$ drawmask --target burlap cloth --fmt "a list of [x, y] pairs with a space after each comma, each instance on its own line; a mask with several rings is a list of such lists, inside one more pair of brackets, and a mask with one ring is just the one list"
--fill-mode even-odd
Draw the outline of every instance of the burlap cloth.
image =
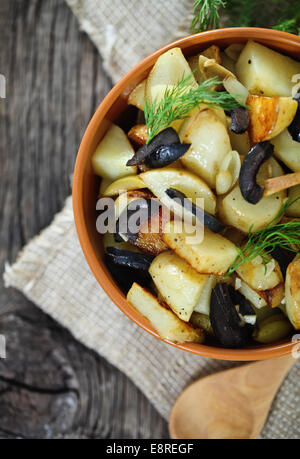
[[[232, 363], [203, 358], [185, 353], [159, 341], [136, 326], [110, 301], [95, 280], [84, 258], [77, 238], [73, 217], [71, 198], [67, 198], [65, 207], [55, 218], [52, 224], [30, 242], [23, 250], [13, 266], [7, 265], [4, 277], [7, 286], [13, 286], [20, 290], [39, 307], [71, 331], [78, 340], [97, 352], [122, 371], [140, 388], [161, 414], [167, 419], [173, 403], [184, 387], [196, 378], [230, 367]], [[183, 21], [191, 10], [191, 0], [66, 0], [79, 19], [81, 26], [90, 36], [103, 56], [107, 70], [115, 81], [143, 57], [179, 35], [183, 35], [183, 24], [189, 23], [189, 19]], [[283, 438], [298, 439], [300, 434], [300, 362], [298, 362], [284, 382], [275, 400], [267, 423], [261, 437], [277, 439]]]

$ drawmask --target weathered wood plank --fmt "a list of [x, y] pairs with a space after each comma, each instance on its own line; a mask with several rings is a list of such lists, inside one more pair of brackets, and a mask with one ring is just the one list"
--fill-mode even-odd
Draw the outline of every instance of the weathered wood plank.
[[[2, 0], [0, 4], [0, 72], [7, 77], [7, 100], [0, 99], [0, 261], [2, 269], [6, 260], [13, 261], [21, 247], [42, 228], [49, 224], [55, 213], [60, 210], [67, 195], [71, 192], [70, 179], [78, 146], [86, 125], [95, 109], [111, 86], [111, 81], [104, 71], [100, 57], [88, 38], [80, 32], [76, 19], [63, 0]], [[19, 293], [11, 289], [5, 290], [1, 279], [0, 292], [0, 334], [6, 335], [8, 359], [0, 361], [0, 438], [31, 438], [81, 437], [94, 438], [159, 438], [167, 436], [167, 425], [137, 388], [122, 374], [98, 356], [78, 343], [64, 330], [36, 308]]]

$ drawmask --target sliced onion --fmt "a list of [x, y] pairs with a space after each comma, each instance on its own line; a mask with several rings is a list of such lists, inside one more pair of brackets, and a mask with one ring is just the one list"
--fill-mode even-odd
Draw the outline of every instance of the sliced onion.
[[232, 187], [232, 177], [231, 173], [227, 170], [223, 171], [221, 171], [217, 174], [216, 179], [216, 191], [218, 195], [221, 195], [227, 193]]
[[241, 159], [239, 154], [235, 151], [230, 151], [225, 157], [221, 165], [220, 170], [216, 178], [216, 191], [218, 195], [224, 194], [231, 190], [236, 183], [239, 177], [241, 166]]
[[237, 101], [243, 104], [246, 104], [246, 101], [249, 95], [249, 92], [236, 78], [228, 76], [223, 80], [223, 85], [227, 92], [231, 94]]

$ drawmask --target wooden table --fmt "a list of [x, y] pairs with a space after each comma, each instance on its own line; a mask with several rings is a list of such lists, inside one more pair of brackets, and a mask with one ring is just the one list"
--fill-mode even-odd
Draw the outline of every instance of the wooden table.
[[[94, 111], [111, 86], [110, 78], [105, 74], [99, 54], [87, 36], [79, 31], [77, 20], [63, 0], [0, 0], [0, 73], [5, 75], [7, 82], [7, 99], [0, 99], [0, 132], [1, 160], [0, 173], [1, 247], [0, 256], [2, 269], [6, 261], [12, 262], [23, 245], [50, 223], [55, 213], [61, 209], [65, 199], [71, 193], [70, 180], [79, 143], [85, 128]], [[29, 438], [164, 438], [168, 436], [166, 423], [131, 381], [101, 358], [75, 341], [69, 333], [40, 311], [21, 294], [13, 289], [5, 289], [1, 278], [0, 334], [4, 334], [7, 340], [8, 356], [6, 360], [0, 359], [0, 438], [24, 437]]]

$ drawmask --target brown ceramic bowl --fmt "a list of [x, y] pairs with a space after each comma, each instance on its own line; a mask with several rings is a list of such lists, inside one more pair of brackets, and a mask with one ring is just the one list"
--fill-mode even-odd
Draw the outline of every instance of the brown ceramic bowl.
[[[214, 44], [224, 47], [237, 42], [244, 43], [250, 38], [293, 57], [300, 58], [300, 37], [293, 35], [273, 30], [254, 28], [226, 28], [207, 32], [187, 37], [168, 45], [146, 58], [121, 79], [108, 94], [95, 113], [84, 135], [78, 154], [75, 167], [73, 190], [73, 200], [75, 221], [79, 238], [84, 254], [93, 273], [99, 283], [112, 300], [128, 317], [145, 330], [157, 338], [161, 339], [148, 321], [144, 318], [130, 305], [112, 277], [103, 260], [103, 250], [101, 242], [101, 237], [96, 230], [96, 213], [95, 206], [99, 189], [100, 179], [92, 173], [91, 157], [100, 141], [106, 132], [111, 121], [122, 122], [122, 115], [127, 107], [127, 98], [134, 87], [146, 77], [159, 56], [166, 51], [176, 46], [181, 48], [186, 57], [192, 55]], [[199, 355], [217, 359], [246, 361], [259, 360], [281, 356], [290, 353], [293, 345], [290, 340], [266, 346], [258, 346], [235, 350], [190, 343], [179, 345], [163, 340], [178, 348]], [[130, 116], [126, 111], [126, 117]]]

